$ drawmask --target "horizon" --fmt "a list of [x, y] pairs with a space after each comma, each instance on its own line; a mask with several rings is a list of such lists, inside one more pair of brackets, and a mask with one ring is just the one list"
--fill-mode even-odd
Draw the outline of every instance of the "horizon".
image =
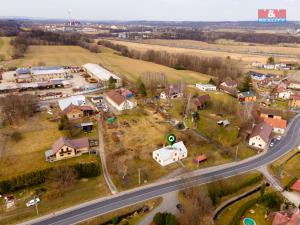
[[188, 0], [184, 2], [180, 0], [154, 0], [150, 2], [146, 2], [135, 0], [129, 0], [125, 1], [117, 0], [106, 1], [88, 0], [84, 2], [80, 0], [65, 0], [62, 2], [58, 0], [47, 0], [41, 1], [29, 0], [21, 7], [15, 7], [19, 4], [18, 0], [11, 0], [4, 3], [0, 9], [0, 14], [2, 17], [17, 18], [31, 18], [61, 20], [69, 18], [69, 12], [73, 20], [90, 21], [167, 21], [210, 22], [233, 21], [257, 21], [257, 9], [287, 9], [287, 21], [300, 21], [300, 16], [297, 9], [300, 8], [300, 0], [276, 0], [271, 2], [268, 0], [255, 0], [251, 2], [245, 2], [241, 0], [226, 1], [222, 0], [212, 0], [208, 2], [199, 2], [195, 0]]

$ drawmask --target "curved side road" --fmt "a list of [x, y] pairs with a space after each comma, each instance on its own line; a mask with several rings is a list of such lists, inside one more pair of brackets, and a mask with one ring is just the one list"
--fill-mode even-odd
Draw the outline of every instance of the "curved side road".
[[296, 115], [290, 123], [287, 133], [278, 144], [270, 150], [264, 153], [242, 161], [211, 167], [190, 172], [178, 177], [166, 181], [137, 188], [93, 201], [85, 203], [75, 207], [59, 212], [57, 212], [55, 216], [49, 215], [25, 223], [23, 224], [46, 225], [68, 225], [77, 223], [115, 210], [121, 208], [129, 206], [170, 192], [184, 189], [190, 186], [208, 183], [220, 179], [222, 179], [254, 170], [264, 165], [268, 165], [291, 150], [298, 146], [300, 137], [300, 115]]

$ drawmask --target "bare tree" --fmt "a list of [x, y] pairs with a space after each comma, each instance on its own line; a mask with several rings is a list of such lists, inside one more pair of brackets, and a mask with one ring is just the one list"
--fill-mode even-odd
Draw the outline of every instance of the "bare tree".
[[68, 188], [70, 187], [75, 183], [77, 175], [75, 169], [72, 168], [67, 166], [61, 166], [54, 168], [53, 171], [52, 171], [49, 176], [49, 180], [53, 182], [57, 185], [61, 192], [63, 192]]
[[38, 102], [37, 97], [29, 94], [23, 95], [15, 95], [11, 94], [6, 96], [1, 99], [1, 110], [5, 118], [9, 123], [10, 124], [16, 123], [21, 119], [26, 119], [36, 111], [37, 104]]
[[213, 206], [211, 200], [208, 195], [207, 191], [204, 187], [198, 186], [194, 187], [192, 187], [187, 189], [183, 191], [184, 196], [186, 199], [188, 203], [184, 209], [184, 211], [181, 215], [179, 219], [181, 225], [212, 225], [214, 224], [212, 216], [213, 210]]

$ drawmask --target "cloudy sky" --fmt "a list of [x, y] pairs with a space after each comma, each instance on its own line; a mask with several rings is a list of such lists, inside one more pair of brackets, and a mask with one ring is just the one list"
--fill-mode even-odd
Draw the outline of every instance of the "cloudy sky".
[[74, 18], [80, 20], [86, 19], [91, 20], [149, 20], [200, 21], [218, 21], [257, 20], [257, 9], [279, 9], [283, 8], [287, 9], [287, 14], [288, 20], [300, 20], [300, 0], [0, 0], [0, 16], [38, 17], [39, 18], [68, 18], [68, 9], [71, 9]]

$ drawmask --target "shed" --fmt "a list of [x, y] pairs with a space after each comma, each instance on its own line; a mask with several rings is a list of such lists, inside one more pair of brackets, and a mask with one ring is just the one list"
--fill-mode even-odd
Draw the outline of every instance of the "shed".
[[91, 122], [87, 122], [85, 123], [81, 123], [81, 127], [84, 132], [91, 132], [93, 129], [93, 123]]

